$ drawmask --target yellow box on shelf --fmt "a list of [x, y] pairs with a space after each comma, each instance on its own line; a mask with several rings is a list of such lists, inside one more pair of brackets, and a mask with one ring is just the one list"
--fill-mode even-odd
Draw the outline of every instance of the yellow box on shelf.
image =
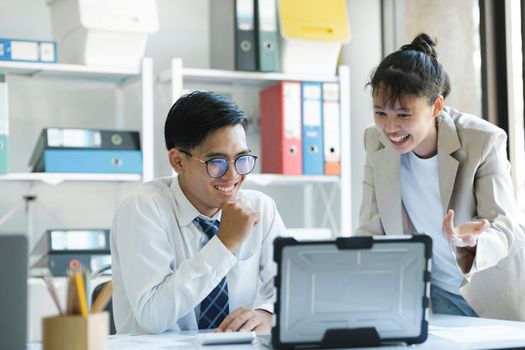
[[350, 29], [347, 8], [345, 0], [279, 0], [278, 4], [281, 33], [282, 61], [282, 68], [284, 73], [301, 73], [335, 75], [337, 64], [342, 44], [350, 41]]

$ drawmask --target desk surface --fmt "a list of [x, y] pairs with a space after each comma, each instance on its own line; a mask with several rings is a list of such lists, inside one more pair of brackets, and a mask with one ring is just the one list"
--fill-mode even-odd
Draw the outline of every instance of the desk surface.
[[[409, 347], [421, 349], [487, 349], [521, 347], [525, 347], [525, 322], [517, 322], [443, 315], [433, 315], [430, 321], [430, 329], [428, 339], [425, 343]], [[252, 345], [238, 345], [210, 346], [202, 347], [194, 342], [192, 332], [183, 332], [181, 333], [166, 333], [158, 335], [118, 335], [109, 337], [107, 349], [112, 350], [122, 349], [131, 350], [145, 349], [152, 350], [193, 350], [205, 348], [215, 350], [242, 350], [269, 349], [267, 337], [258, 338]], [[30, 343], [27, 350], [40, 350], [42, 345], [38, 343]], [[400, 346], [384, 346], [380, 348], [368, 348], [371, 349], [400, 349]]]

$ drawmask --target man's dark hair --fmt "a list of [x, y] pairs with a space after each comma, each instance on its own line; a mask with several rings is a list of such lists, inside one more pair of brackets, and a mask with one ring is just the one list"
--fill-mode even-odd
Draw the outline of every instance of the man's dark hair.
[[245, 114], [232, 100], [213, 92], [199, 91], [195, 91], [179, 98], [171, 108], [166, 119], [164, 132], [166, 145], [167, 149], [177, 148], [188, 151], [201, 145], [209, 134], [225, 126], [233, 126], [241, 124], [246, 131], [247, 127], [247, 119]]

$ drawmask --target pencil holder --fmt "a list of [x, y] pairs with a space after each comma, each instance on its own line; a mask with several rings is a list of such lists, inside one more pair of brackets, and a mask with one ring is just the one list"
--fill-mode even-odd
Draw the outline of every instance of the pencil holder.
[[109, 331], [109, 316], [107, 312], [89, 314], [86, 318], [78, 315], [59, 316], [44, 318], [42, 326], [43, 338], [43, 350], [104, 350], [106, 347], [106, 341]]

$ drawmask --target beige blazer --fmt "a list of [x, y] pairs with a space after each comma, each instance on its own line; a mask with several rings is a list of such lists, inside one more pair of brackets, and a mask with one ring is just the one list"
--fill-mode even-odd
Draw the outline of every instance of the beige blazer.
[[[444, 217], [448, 209], [455, 209], [455, 225], [484, 217], [490, 221], [491, 227], [479, 236], [474, 264], [466, 264], [459, 258], [461, 250], [450, 246], [457, 259], [458, 267], [464, 274], [465, 279], [460, 289], [461, 293], [474, 310], [483, 317], [517, 320], [525, 320], [525, 241], [523, 228], [519, 225], [519, 214], [514, 200], [509, 164], [506, 151], [506, 135], [504, 131], [480, 118], [446, 107], [438, 118], [438, 160], [440, 191], [443, 211], [435, 214]], [[358, 235], [371, 235], [380, 234], [395, 235], [417, 233], [401, 201], [400, 186], [400, 156], [389, 145], [389, 141], [372, 125], [365, 132], [366, 163], [364, 169], [363, 194]]]

